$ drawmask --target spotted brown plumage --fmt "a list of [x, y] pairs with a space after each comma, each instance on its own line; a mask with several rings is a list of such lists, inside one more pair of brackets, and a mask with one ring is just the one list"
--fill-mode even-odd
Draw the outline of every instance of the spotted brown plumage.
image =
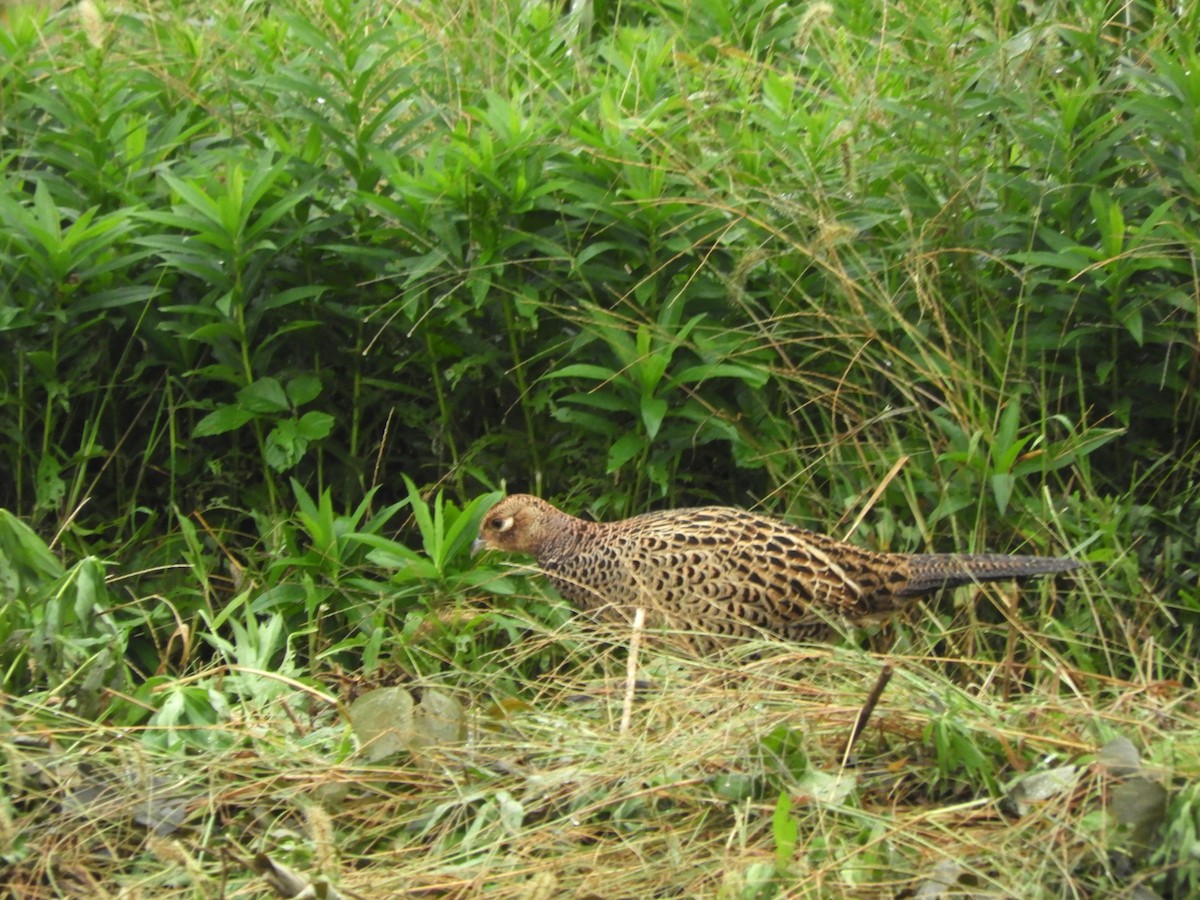
[[617, 522], [600, 523], [581, 520], [532, 495], [516, 494], [498, 503], [484, 516], [474, 548], [531, 554], [554, 586], [568, 600], [600, 619], [628, 621], [637, 607], [645, 608], [648, 626], [681, 632], [697, 653], [719, 648], [727, 638], [772, 635], [796, 641], [824, 638], [834, 622], [866, 619], [893, 611], [913, 596], [971, 582], [1019, 578], [1065, 572], [1079, 567], [1075, 561], [1060, 558], [990, 554], [894, 554], [874, 552], [761, 515], [726, 507], [704, 507], [653, 512]]

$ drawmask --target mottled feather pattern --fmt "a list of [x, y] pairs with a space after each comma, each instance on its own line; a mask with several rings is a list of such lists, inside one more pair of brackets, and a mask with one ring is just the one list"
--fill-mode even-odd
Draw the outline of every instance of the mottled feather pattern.
[[689, 641], [697, 652], [707, 652], [721, 645], [723, 637], [774, 635], [792, 640], [811, 640], [826, 636], [833, 621], [866, 619], [896, 610], [913, 596], [943, 587], [983, 580], [1018, 578], [1065, 571], [1078, 567], [1071, 559], [994, 555], [886, 554], [869, 551], [765, 516], [727, 507], [702, 507], [654, 512], [611, 523], [588, 522], [574, 517], [531, 495], [511, 495], [484, 516], [476, 547], [530, 553], [558, 591], [573, 604], [599, 618], [627, 622], [637, 607], [646, 609], [648, 626], [693, 633]]

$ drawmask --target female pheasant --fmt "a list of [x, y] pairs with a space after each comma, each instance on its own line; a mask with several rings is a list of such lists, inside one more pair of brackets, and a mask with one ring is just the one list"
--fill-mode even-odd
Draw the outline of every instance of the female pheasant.
[[977, 581], [1016, 579], [1066, 572], [1080, 567], [1073, 559], [993, 554], [895, 554], [874, 552], [761, 515], [723, 506], [658, 511], [607, 524], [578, 519], [533, 496], [517, 493], [496, 504], [484, 517], [473, 550], [489, 549], [530, 554], [563, 597], [600, 619], [629, 622], [636, 607], [644, 607], [648, 626], [678, 632], [697, 654], [717, 650], [732, 638], [771, 635], [791, 640], [822, 639], [837, 621], [869, 619], [896, 610], [914, 596]]

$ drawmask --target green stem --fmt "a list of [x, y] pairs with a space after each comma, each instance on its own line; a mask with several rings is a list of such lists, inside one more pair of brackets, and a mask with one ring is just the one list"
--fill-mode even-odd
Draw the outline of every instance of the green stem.
[[452, 471], [457, 471], [459, 467], [459, 456], [451, 425], [452, 421], [441, 382], [441, 375], [438, 365], [438, 359], [432, 341], [429, 330], [425, 328], [424, 332], [426, 349], [429, 359], [429, 371], [434, 390], [446, 445], [450, 453]]
[[535, 480], [540, 480], [542, 466], [532, 414], [528, 400], [529, 389], [524, 362], [521, 358], [511, 300], [507, 300], [502, 304], [505, 320], [505, 328], [508, 338], [513, 371], [518, 387], [520, 398], [519, 405], [522, 412], [527, 439], [527, 445], [535, 474]]

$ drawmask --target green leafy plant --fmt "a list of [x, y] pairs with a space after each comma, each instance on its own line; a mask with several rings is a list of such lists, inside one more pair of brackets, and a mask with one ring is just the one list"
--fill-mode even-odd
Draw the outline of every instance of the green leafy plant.
[[[979, 482], [987, 483], [998, 514], [1006, 513], [1019, 479], [1034, 475], [1043, 475], [1072, 466], [1081, 466], [1089, 455], [1122, 435], [1123, 428], [1093, 428], [1082, 431], [1064, 417], [1056, 417], [1046, 425], [1066, 434], [1057, 440], [1047, 439], [1047, 433], [1029, 432], [1020, 436], [1019, 429], [1022, 404], [1014, 398], [1001, 411], [993, 434], [989, 441], [981, 431], [967, 436], [945, 417], [937, 417], [937, 422], [948, 435], [952, 449], [942, 454], [939, 460], [962, 465], [973, 470]], [[939, 516], [936, 510], [930, 520], [935, 521]]]
[[264, 459], [275, 472], [283, 472], [293, 468], [299, 463], [311, 443], [328, 437], [334, 425], [334, 416], [318, 411], [299, 413], [299, 408], [315, 399], [321, 393], [321, 383], [317, 377], [309, 375], [292, 378], [284, 386], [272, 376], [260, 378], [238, 390], [235, 403], [222, 405], [196, 423], [192, 437], [205, 437], [221, 435], [252, 423], [271, 426], [263, 444]]
[[402, 590], [401, 596], [422, 596], [431, 589], [451, 596], [465, 587], [481, 587], [498, 594], [511, 593], [513, 588], [509, 581], [491, 567], [471, 567], [467, 550], [478, 533], [478, 523], [484, 512], [503, 496], [497, 492], [480, 495], [460, 508], [439, 491], [427, 502], [415, 483], [405, 475], [404, 481], [408, 492], [407, 503], [417, 527], [424, 552], [417, 551], [400, 542], [365, 532], [350, 534], [348, 540], [366, 549], [366, 560], [391, 572], [389, 582]]
[[1200, 889], [1200, 877], [1197, 873], [1197, 862], [1200, 858], [1200, 786], [1194, 781], [1184, 786], [1171, 797], [1165, 816], [1165, 823], [1160, 840], [1150, 842], [1155, 846], [1154, 862], [1162, 872], [1161, 880], [1168, 893], [1184, 894]]
[[776, 803], [772, 821], [772, 830], [775, 846], [775, 865], [777, 873], [782, 877], [788, 873], [799, 839], [799, 823], [791, 814], [792, 802], [787, 792], [781, 792]]
[[946, 709], [930, 718], [924, 733], [934, 752], [939, 779], [952, 786], [961, 779], [973, 787], [997, 794], [999, 790], [997, 777], [999, 749], [989, 735], [976, 729], [960, 715], [954, 705], [948, 705]]
[[93, 716], [101, 709], [106, 689], [124, 689], [127, 674], [124, 656], [128, 629], [114, 616], [103, 565], [99, 559], [88, 557], [65, 567], [31, 528], [6, 510], [0, 510], [0, 580], [5, 592], [0, 617], [0, 657], [3, 667], [3, 683], [5, 691], [49, 691], [63, 696], [84, 716]]
[[[577, 390], [558, 396], [552, 413], [561, 421], [590, 431], [610, 442], [605, 472], [611, 476], [628, 469], [637, 481], [645, 478], [662, 494], [667, 493], [677, 473], [682, 448], [721, 439], [732, 444], [738, 459], [753, 465], [754, 445], [744, 430], [737, 428], [733, 411], [716, 408], [704, 398], [703, 386], [714, 379], [729, 379], [750, 392], [763, 389], [769, 379], [769, 369], [751, 355], [746, 362], [735, 361], [744, 354], [740, 340], [704, 324], [707, 317], [701, 313], [683, 320], [683, 301], [663, 304], [656, 323], [633, 325], [604, 310], [591, 310], [571, 355], [582, 356], [590, 344], [599, 341], [613, 361], [609, 364], [573, 363], [545, 374], [545, 379], [581, 381], [591, 386], [585, 390]], [[638, 425], [631, 430], [623, 419], [633, 419]]]

